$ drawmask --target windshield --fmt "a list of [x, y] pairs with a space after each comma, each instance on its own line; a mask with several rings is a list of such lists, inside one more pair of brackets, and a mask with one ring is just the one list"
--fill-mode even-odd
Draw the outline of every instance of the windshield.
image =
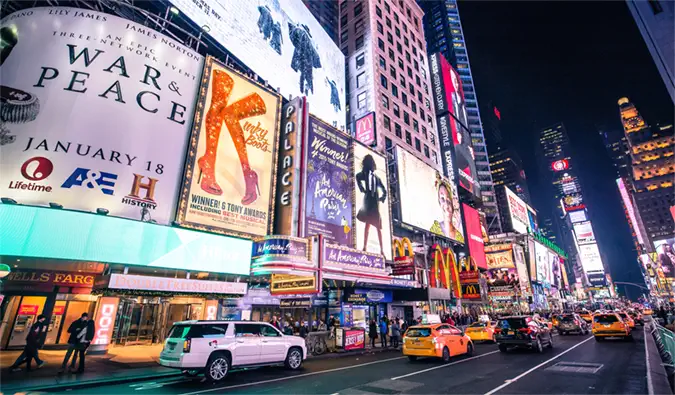
[[410, 337], [426, 337], [430, 336], [431, 332], [431, 328], [427, 328], [411, 327], [413, 328], [409, 328], [405, 335], [405, 336]]
[[606, 314], [608, 315], [598, 315], [594, 317], [594, 321], [598, 323], [607, 324], [609, 324], [614, 323], [619, 321], [616, 315], [611, 314], [613, 315]]
[[499, 327], [504, 328], [511, 328], [515, 329], [526, 328], [528, 324], [528, 320], [525, 318], [508, 318], [500, 321], [499, 326]]
[[561, 318], [562, 321], [569, 322], [573, 322], [575, 319], [575, 317], [571, 315], [566, 315]]

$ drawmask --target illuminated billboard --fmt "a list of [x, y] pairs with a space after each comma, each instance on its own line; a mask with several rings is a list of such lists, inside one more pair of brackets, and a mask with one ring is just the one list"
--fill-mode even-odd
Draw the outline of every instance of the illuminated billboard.
[[637, 220], [637, 216], [635, 211], [635, 207], [631, 198], [622, 179], [618, 178], [616, 182], [618, 186], [623, 203], [626, 210], [628, 214], [631, 224], [632, 229], [635, 233], [637, 239], [640, 244], [645, 244], [645, 240], [641, 232], [639, 224]]
[[250, 68], [272, 87], [279, 89], [280, 94], [287, 98], [305, 96], [311, 105], [312, 113], [324, 121], [340, 129], [345, 130], [345, 57], [301, 0], [286, 0], [282, 2], [273, 0], [243, 1], [195, 0], [170, 0], [176, 7], [222, 45], [238, 59]]
[[[459, 185], [469, 191], [475, 196], [480, 197], [480, 186], [478, 182], [475, 161], [470, 132], [467, 127], [468, 121], [462, 82], [457, 72], [439, 52], [429, 56], [436, 116], [444, 119], [441, 121], [448, 124], [452, 138], [452, 145], [449, 144], [449, 138], [446, 138], [446, 144], [441, 143], [442, 156], [446, 156], [446, 151], [454, 148], [455, 163], [459, 176]], [[443, 141], [445, 136], [441, 135]]]
[[3, 16], [2, 35], [2, 72], [0, 136], [0, 196], [14, 199], [20, 204], [46, 206], [53, 202], [68, 210], [95, 212], [100, 208], [110, 215], [168, 225], [173, 221], [204, 58], [198, 53], [157, 31], [111, 14], [66, 7], [37, 7]]
[[557, 160], [551, 163], [551, 166], [552, 170], [556, 172], [565, 170], [569, 168], [569, 161], [566, 159], [560, 159], [562, 160]]
[[675, 238], [671, 238], [669, 239], [655, 241], [654, 244], [659, 264], [663, 271], [665, 277], [670, 278], [675, 278]]
[[595, 243], [596, 241], [590, 220], [585, 222], [573, 224], [575, 236], [578, 244], [581, 245]]
[[581, 263], [583, 268], [586, 273], [597, 271], [604, 271], [604, 267], [601, 258], [597, 244], [593, 243], [594, 244], [578, 245], [579, 250]]
[[549, 267], [550, 263], [548, 255], [548, 249], [544, 245], [534, 241], [534, 248], [536, 263], [536, 280], [541, 283], [549, 282], [549, 274], [550, 270]]
[[562, 199], [564, 209], [566, 212], [580, 210], [585, 208], [583, 197], [580, 193], [573, 193], [571, 194], [565, 195]]
[[528, 234], [529, 219], [527, 206], [524, 201], [513, 192], [506, 186], [504, 188], [506, 195], [513, 231], [524, 234]]
[[487, 267], [484, 245], [481, 228], [480, 216], [477, 210], [471, 207], [466, 204], [462, 204], [464, 217], [466, 228], [466, 236], [470, 254], [474, 259], [477, 266], [482, 269], [486, 269]]
[[203, 76], [198, 106], [202, 111], [196, 111], [177, 219], [181, 226], [221, 233], [242, 236], [265, 236], [271, 231], [276, 181], [274, 176], [277, 158], [278, 134], [281, 106], [281, 99], [278, 94], [233, 71], [212, 57], [208, 57]]
[[574, 224], [575, 223], [583, 222], [588, 220], [585, 210], [580, 210], [576, 211], [571, 211], [567, 213], [569, 216], [570, 221]]
[[401, 147], [397, 145], [396, 152], [400, 190], [401, 217], [404, 223], [429, 231], [438, 235], [444, 236], [461, 243], [465, 243], [459, 201], [456, 184], [450, 182], [437, 171]]

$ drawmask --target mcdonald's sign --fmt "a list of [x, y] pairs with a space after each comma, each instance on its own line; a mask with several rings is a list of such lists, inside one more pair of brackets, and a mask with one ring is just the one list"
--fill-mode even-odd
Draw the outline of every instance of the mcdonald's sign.
[[457, 298], [462, 298], [462, 291], [459, 279], [459, 269], [453, 251], [447, 247], [444, 252], [438, 244], [434, 244], [432, 247], [432, 256], [433, 262], [432, 269], [429, 280], [430, 287], [437, 288], [453, 289]]
[[461, 285], [462, 289], [462, 299], [471, 299], [469, 300], [481, 299], [480, 286], [478, 283], [473, 283], [469, 284], [463, 284]]
[[371, 112], [355, 121], [355, 133], [354, 133], [356, 140], [368, 146], [376, 145], [376, 134], [375, 113]]
[[459, 269], [459, 275], [460, 283], [463, 284], [478, 283], [479, 279], [479, 272], [477, 264], [472, 256], [463, 258], [460, 262]]
[[393, 250], [394, 258], [394, 262], [392, 275], [409, 275], [414, 273], [414, 254], [412, 244], [408, 237], [394, 240]]

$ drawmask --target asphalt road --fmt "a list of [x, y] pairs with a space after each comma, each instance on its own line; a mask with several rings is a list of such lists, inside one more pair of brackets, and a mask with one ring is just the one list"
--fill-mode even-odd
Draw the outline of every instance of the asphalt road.
[[139, 395], [172, 394], [190, 395], [205, 394], [355, 394], [370, 395], [461, 393], [466, 394], [511, 394], [518, 393], [541, 394], [595, 394], [618, 393], [647, 394], [645, 347], [642, 327], [637, 327], [634, 343], [611, 339], [598, 344], [592, 336], [554, 336], [554, 349], [547, 349], [540, 354], [524, 350], [512, 350], [505, 354], [498, 351], [496, 346], [491, 344], [477, 344], [474, 357], [454, 357], [447, 365], [431, 359], [410, 362], [398, 352], [394, 351], [348, 357], [307, 361], [301, 371], [291, 373], [281, 368], [264, 368], [233, 372], [223, 383], [216, 385], [195, 379], [177, 378], [68, 390], [68, 394], [134, 394]]

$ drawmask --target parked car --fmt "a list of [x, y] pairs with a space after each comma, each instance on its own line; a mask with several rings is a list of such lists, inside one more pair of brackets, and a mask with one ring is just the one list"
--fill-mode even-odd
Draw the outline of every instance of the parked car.
[[619, 314], [615, 313], [606, 313], [602, 314], [598, 314], [593, 317], [593, 322], [592, 331], [596, 341], [600, 342], [607, 337], [621, 337], [629, 341], [633, 340], [632, 332], [629, 324], [623, 321]]
[[472, 355], [474, 348], [473, 343], [469, 337], [458, 328], [448, 324], [440, 324], [418, 325], [408, 328], [403, 337], [403, 355], [408, 356], [410, 361], [414, 361], [419, 357], [429, 357], [440, 358], [444, 362], [448, 362], [452, 356], [464, 354]]
[[560, 335], [565, 335], [569, 333], [577, 333], [583, 335], [588, 334], [590, 330], [588, 324], [577, 314], [563, 314], [560, 319], [560, 323], [558, 329]]
[[285, 335], [268, 323], [245, 321], [193, 321], [175, 322], [165, 342], [164, 347], [160, 355], [160, 365], [167, 367], [181, 369], [186, 373], [193, 375], [203, 372], [210, 381], [222, 381], [233, 368], [278, 365], [283, 365], [292, 370], [300, 369], [307, 354], [304, 338]]
[[543, 352], [543, 346], [553, 348], [553, 338], [552, 333], [546, 324], [539, 324], [531, 316], [511, 316], [500, 319], [495, 330], [496, 334], [496, 341], [501, 352], [507, 352], [509, 347], [516, 347], [533, 349], [538, 352]]

